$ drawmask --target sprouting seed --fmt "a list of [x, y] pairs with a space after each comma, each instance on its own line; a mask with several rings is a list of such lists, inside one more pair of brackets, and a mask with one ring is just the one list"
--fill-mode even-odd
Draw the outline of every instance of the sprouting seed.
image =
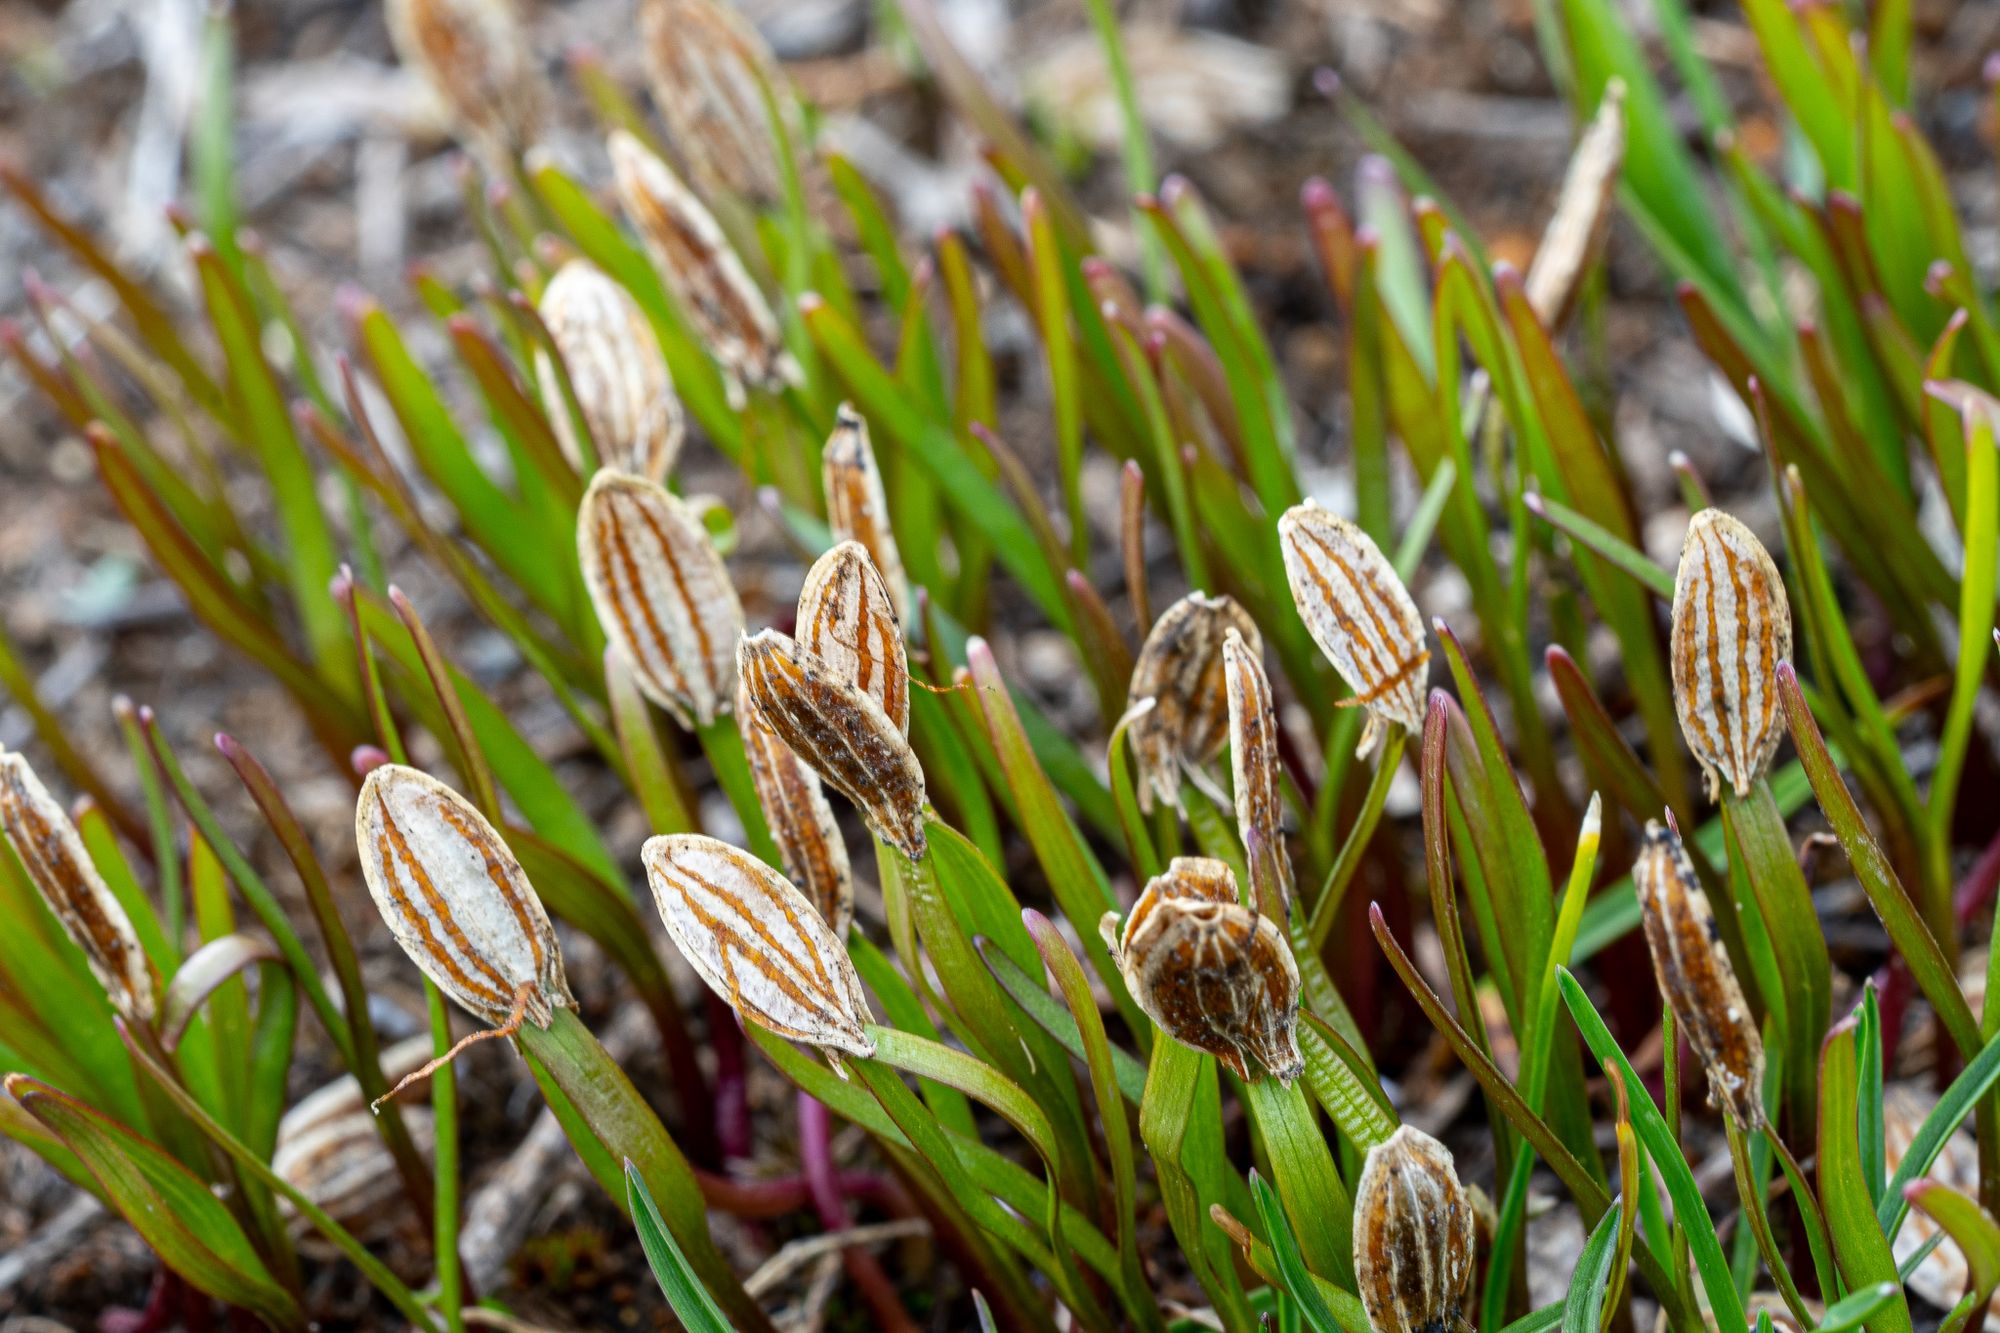
[[1224, 633], [1234, 630], [1252, 655], [1262, 656], [1261, 636], [1252, 618], [1231, 597], [1191, 592], [1166, 609], [1154, 623], [1136, 659], [1127, 695], [1134, 703], [1150, 697], [1154, 708], [1131, 719], [1126, 731], [1137, 764], [1138, 795], [1142, 809], [1150, 813], [1157, 799], [1179, 808], [1182, 768], [1199, 766], [1215, 756], [1227, 737], [1229, 722], [1223, 652]]
[[853, 883], [848, 853], [816, 772], [794, 754], [767, 724], [739, 679], [737, 719], [759, 803], [784, 861], [785, 873], [821, 913], [839, 939], [846, 937], [853, 915]]
[[878, 703], [905, 736], [909, 725], [909, 672], [902, 632], [888, 589], [865, 548], [858, 541], [843, 541], [820, 557], [808, 572], [797, 604], [798, 643]]
[[697, 186], [709, 196], [736, 195], [758, 207], [780, 203], [784, 189], [775, 135], [789, 129], [772, 125], [768, 107], [787, 105], [785, 85], [776, 60], [760, 34], [725, 0], [645, 0], [639, 11], [640, 37], [654, 104], [666, 126], [671, 146], [688, 165]]
[[822, 477], [830, 525], [836, 539], [857, 541], [867, 550], [890, 593], [898, 619], [906, 621], [910, 612], [908, 583], [888, 514], [883, 487], [866, 422], [850, 405], [844, 403], [837, 409], [835, 428], [825, 446], [822, 458]]
[[1707, 1074], [1712, 1100], [1746, 1134], [1765, 1123], [1761, 1097], [1765, 1059], [1761, 1036], [1724, 947], [1710, 902], [1696, 877], [1679, 835], [1657, 821], [1649, 821], [1632, 876], [1641, 908], [1644, 931], [1660, 989]]
[[157, 1012], [158, 980], [125, 911], [92, 862], [76, 828], [21, 754], [0, 750], [0, 825], [45, 903], [80, 950], [117, 1011], [131, 1021], [149, 1025]]
[[1791, 613], [1783, 582], [1767, 551], [1745, 524], [1720, 510], [1708, 509], [1696, 514], [1688, 529], [1676, 577], [1672, 612], [1671, 661], [1676, 709], [1688, 745], [1702, 766], [1709, 798], [1717, 799], [1724, 781], [1737, 796], [1743, 796], [1767, 770], [1784, 728], [1774, 678], [1778, 663], [1789, 658], [1792, 647]]
[[840, 940], [806, 897], [781, 875], [745, 851], [699, 834], [658, 835], [646, 843], [641, 854], [662, 920], [679, 948], [707, 985], [746, 1019], [789, 1039], [866, 1058], [876, 1047], [866, 1028], [871, 1016], [858, 976]]
[[1241, 1078], [1250, 1079], [1251, 1060], [1288, 1086], [1305, 1067], [1295, 1039], [1301, 983], [1291, 951], [1277, 923], [1242, 904], [1235, 876], [1225, 861], [1175, 857], [1164, 874], [1152, 878], [1120, 926], [1116, 913], [1106, 913], [1099, 928], [1137, 1005], [1175, 1041], [1214, 1055]]
[[540, 134], [547, 111], [546, 89], [511, 0], [390, 0], [385, 16], [400, 61], [418, 72], [443, 104], [457, 127], [496, 166], [531, 148]]
[[907, 740], [874, 697], [856, 687], [844, 675], [782, 633], [768, 629], [740, 641], [737, 661], [746, 690], [765, 722], [784, 744], [859, 808], [873, 831], [912, 860], [920, 860], [926, 851], [924, 774]]
[[1462, 1308], [1475, 1261], [1474, 1207], [1457, 1176], [1452, 1155], [1440, 1142], [1407, 1124], [1368, 1151], [1354, 1200], [1353, 1253], [1357, 1290], [1374, 1333], [1452, 1333], [1464, 1326]]
[[1292, 874], [1282, 828], [1282, 801], [1277, 724], [1270, 683], [1260, 660], [1243, 636], [1233, 627], [1225, 631], [1223, 649], [1235, 812], [1247, 856], [1253, 899], [1259, 911], [1288, 923]]
[[[537, 308], [567, 368], [581, 413], [605, 464], [657, 482], [664, 481], [677, 458], [685, 437], [685, 415], [654, 332], [642, 311], [626, 290], [585, 259], [573, 259], [563, 265], [545, 289]], [[586, 462], [561, 390], [553, 358], [539, 350], [536, 359], [538, 381], [556, 437], [571, 463], [582, 468]]]
[[732, 396], [740, 401], [743, 385], [775, 390], [800, 379], [800, 369], [783, 347], [776, 318], [710, 212], [658, 155], [626, 131], [616, 130], [608, 140], [617, 190], [623, 211], [638, 232], [657, 272], [702, 340], [729, 376]]
[[632, 664], [639, 687], [685, 726], [707, 726], [732, 705], [735, 694], [735, 646], [743, 631], [742, 609], [727, 571], [692, 506], [656, 483], [605, 468], [592, 480], [579, 509], [577, 536], [582, 571], [597, 617], [607, 636]]
[[1279, 523], [1279, 536], [1292, 597], [1311, 635], [1355, 695], [1341, 704], [1367, 707], [1369, 718], [1356, 755], [1364, 758], [1384, 736], [1389, 723], [1421, 731], [1429, 655], [1423, 624], [1405, 586], [1372, 539], [1356, 525], [1308, 501], [1287, 511]]

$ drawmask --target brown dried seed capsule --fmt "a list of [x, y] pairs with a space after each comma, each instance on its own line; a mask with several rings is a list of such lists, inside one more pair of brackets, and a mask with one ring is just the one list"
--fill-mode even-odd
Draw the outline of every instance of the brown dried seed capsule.
[[672, 148], [682, 156], [700, 188], [710, 196], [737, 195], [760, 207], [781, 202], [784, 186], [765, 91], [776, 106], [787, 106], [788, 94], [782, 72], [760, 33], [725, 0], [644, 0], [639, 15], [642, 47], [654, 102], [667, 129]]
[[874, 1053], [875, 1045], [865, 1028], [871, 1016], [858, 976], [842, 944], [805, 896], [782, 876], [746, 852], [703, 835], [681, 834], [653, 837], [641, 852], [662, 920], [684, 955], [706, 983], [744, 1018], [787, 1038], [866, 1058]]
[[1462, 1306], [1474, 1263], [1474, 1218], [1472, 1204], [1456, 1176], [1452, 1154], [1434, 1139], [1411, 1126], [1402, 1126], [1388, 1139], [1369, 1150], [1355, 1198], [1353, 1253], [1357, 1290], [1375, 1333], [1448, 1333], [1463, 1326]]
[[863, 692], [876, 699], [892, 722], [907, 736], [909, 723], [909, 672], [901, 628], [887, 589], [863, 545], [845, 540], [818, 559], [808, 573], [798, 601], [798, 642]]
[[1150, 813], [1157, 798], [1179, 809], [1181, 767], [1203, 765], [1219, 751], [1228, 733], [1229, 717], [1222, 645], [1226, 631], [1236, 631], [1251, 654], [1261, 657], [1262, 640], [1254, 621], [1232, 598], [1192, 592], [1167, 608], [1153, 625], [1137, 657], [1128, 690], [1130, 700], [1154, 699], [1153, 709], [1132, 719], [1126, 732], [1137, 764], [1138, 794], [1142, 809]]
[[1135, 1001], [1172, 1039], [1215, 1056], [1240, 1077], [1250, 1079], [1250, 1059], [1287, 1085], [1304, 1069], [1296, 1038], [1300, 982], [1293, 956], [1276, 922], [1242, 905], [1233, 873], [1226, 863], [1208, 858], [1174, 858], [1166, 872], [1150, 881], [1119, 929], [1116, 913], [1107, 913], [1099, 927]]
[[[685, 416], [653, 330], [640, 308], [625, 289], [585, 259], [567, 261], [545, 288], [538, 307], [570, 377], [580, 410], [604, 465], [663, 482], [678, 455], [685, 437]], [[546, 352], [536, 352], [537, 375], [547, 413], [565, 454], [580, 469], [586, 460], [560, 385], [554, 360]]]
[[656, 483], [608, 470], [599, 471], [582, 500], [578, 517], [578, 549], [584, 578], [601, 627], [632, 665], [641, 689], [685, 726], [707, 726], [731, 706], [735, 693], [735, 646], [744, 629], [741, 608], [723, 561], [691, 506]]
[[20, 753], [0, 751], [0, 824], [45, 903], [79, 949], [120, 1015], [147, 1024], [156, 1014], [158, 979], [139, 943], [128, 915], [96, 869], [74, 825]]
[[1281, 546], [1292, 597], [1311, 635], [1355, 694], [1342, 704], [1365, 706], [1371, 714], [1356, 755], [1365, 757], [1382, 737], [1389, 723], [1420, 731], [1429, 657], [1422, 621], [1402, 581], [1371, 538], [1357, 526], [1308, 501], [1287, 511], [1278, 524]]
[[1719, 934], [1714, 914], [1677, 834], [1656, 821], [1648, 821], [1643, 846], [1633, 868], [1633, 879], [1641, 909], [1645, 934], [1660, 989], [1706, 1071], [1713, 1100], [1739, 1129], [1749, 1132], [1765, 1123], [1761, 1097], [1765, 1056], [1760, 1035]]
[[899, 620], [907, 620], [910, 611], [907, 579], [889, 518], [881, 479], [865, 420], [849, 404], [842, 403], [836, 412], [836, 425], [824, 448], [822, 472], [830, 525], [836, 539], [857, 541], [866, 549], [889, 590]]
[[1259, 911], [1288, 922], [1293, 877], [1283, 834], [1277, 723], [1269, 681], [1259, 658], [1233, 626], [1224, 633], [1224, 659], [1235, 813], [1247, 854], [1254, 901]]
[[926, 852], [924, 774], [905, 737], [874, 698], [849, 683], [842, 675], [782, 633], [769, 629], [740, 641], [737, 662], [745, 686], [766, 724], [793, 752], [859, 808], [873, 831], [914, 861]]
[[546, 113], [546, 88], [510, 0], [390, 0], [385, 17], [400, 60], [420, 74], [442, 102], [458, 128], [492, 164], [500, 165], [529, 148], [538, 139]]
[[1781, 577], [1764, 547], [1743, 523], [1717, 509], [1700, 511], [1690, 523], [1676, 576], [1671, 628], [1672, 670], [1676, 708], [1687, 744], [1702, 765], [1709, 799], [1717, 799], [1725, 779], [1735, 794], [1743, 797], [1768, 768], [1784, 728], [1774, 680], [1777, 664], [1791, 655], [1792, 633], [1789, 603]]
[[711, 213], [662, 159], [626, 131], [612, 133], [609, 145], [621, 207], [640, 235], [655, 268], [699, 336], [729, 376], [733, 395], [740, 397], [742, 383], [773, 390], [799, 378], [799, 369], [782, 345], [778, 324], [763, 294], [752, 281]]
[[784, 861], [785, 872], [815, 906], [839, 938], [845, 939], [854, 911], [852, 877], [848, 853], [817, 774], [785, 745], [763, 720], [757, 706], [739, 680], [737, 719], [759, 802]]

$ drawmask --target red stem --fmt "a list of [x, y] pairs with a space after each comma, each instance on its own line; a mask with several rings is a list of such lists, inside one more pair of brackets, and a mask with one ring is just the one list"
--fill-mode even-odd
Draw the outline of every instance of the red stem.
[[[851, 1227], [851, 1217], [844, 1201], [832, 1156], [830, 1113], [824, 1104], [803, 1091], [798, 1094], [798, 1119], [802, 1163], [811, 1196], [822, 1226], [831, 1233]], [[893, 1285], [873, 1254], [855, 1246], [840, 1251], [849, 1276], [859, 1289], [881, 1327], [891, 1333], [917, 1333], [917, 1327], [908, 1316]]]

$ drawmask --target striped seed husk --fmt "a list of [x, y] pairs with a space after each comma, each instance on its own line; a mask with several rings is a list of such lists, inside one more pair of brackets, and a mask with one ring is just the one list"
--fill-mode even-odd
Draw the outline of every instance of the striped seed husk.
[[1720, 936], [1713, 909], [1693, 870], [1679, 835], [1657, 821], [1649, 821], [1632, 876], [1641, 908], [1644, 931], [1660, 989], [1707, 1074], [1712, 1100], [1746, 1134], [1765, 1123], [1761, 1097], [1765, 1060], [1761, 1037]]
[[1243, 905], [1234, 875], [1225, 861], [1197, 857], [1173, 859], [1165, 873], [1152, 878], [1120, 926], [1115, 913], [1107, 913], [1099, 927], [1135, 1002], [1171, 1039], [1213, 1055], [1241, 1078], [1251, 1079], [1251, 1060], [1288, 1086], [1303, 1070], [1303, 1060], [1295, 1040], [1301, 986], [1293, 955], [1277, 922]]
[[824, 448], [822, 462], [822, 477], [830, 526], [836, 539], [857, 541], [867, 550], [892, 597], [898, 619], [907, 621], [910, 611], [908, 581], [890, 521], [881, 479], [866, 422], [848, 403], [837, 408], [835, 427]]
[[788, 97], [782, 72], [760, 33], [726, 0], [643, 0], [639, 13], [642, 48], [654, 103], [667, 128], [670, 144], [687, 165], [697, 186], [710, 198], [733, 194], [760, 208], [782, 202], [784, 188], [774, 128], [765, 101], [767, 88], [773, 105], [784, 106]]
[[687, 727], [706, 726], [731, 707], [735, 696], [735, 646], [743, 631], [743, 613], [729, 574], [693, 507], [655, 482], [605, 469], [592, 480], [579, 509], [577, 535], [581, 568], [600, 626], [632, 665], [642, 691]]
[[797, 605], [798, 643], [875, 701], [905, 736], [909, 726], [909, 673], [903, 634], [888, 589], [865, 548], [858, 541], [843, 541], [820, 557], [808, 572]]
[[131, 1020], [149, 1024], [157, 1013], [158, 979], [138, 940], [128, 915], [95, 867], [75, 826], [21, 754], [0, 751], [0, 824], [37, 890], [66, 933], [84, 955], [91, 970], [120, 1014]]
[[838, 937], [805, 896], [781, 875], [745, 851], [701, 835], [679, 834], [652, 837], [641, 853], [662, 920], [681, 951], [707, 985], [745, 1019], [789, 1039], [866, 1058], [874, 1053], [875, 1043], [865, 1030], [871, 1014], [857, 973]]
[[1259, 911], [1289, 923], [1292, 871], [1282, 829], [1283, 806], [1280, 779], [1277, 723], [1270, 683], [1259, 658], [1233, 626], [1224, 635], [1224, 661], [1235, 814], [1247, 855], [1253, 899]]
[[[663, 483], [677, 458], [685, 438], [685, 414], [652, 327], [630, 293], [585, 259], [573, 259], [564, 264], [544, 290], [538, 308], [568, 372], [582, 416], [604, 465]], [[561, 389], [554, 361], [545, 350], [536, 352], [536, 369], [544, 404], [559, 444], [573, 465], [585, 468], [585, 455]]]
[[785, 745], [860, 809], [871, 830], [912, 860], [920, 860], [926, 851], [924, 773], [907, 740], [875, 699], [852, 684], [846, 677], [779, 631], [768, 629], [740, 641], [737, 662], [746, 690], [765, 722]]
[[[289, 1112], [281, 1124], [271, 1162], [272, 1170], [335, 1220], [365, 1240], [384, 1240], [411, 1216], [400, 1206], [404, 1186], [392, 1158], [382, 1140], [376, 1118], [361, 1102], [343, 1112], [295, 1125]], [[422, 1107], [398, 1107], [389, 1112], [401, 1115], [418, 1152], [428, 1159], [436, 1143], [433, 1113]], [[304, 1218], [293, 1214], [292, 1230], [302, 1236], [309, 1230]], [[427, 1056], [432, 1048], [426, 1038], [423, 1051]], [[279, 1205], [291, 1214], [288, 1200]]]
[[704, 345], [728, 375], [734, 397], [740, 399], [743, 384], [773, 391], [799, 379], [799, 369], [784, 348], [775, 316], [711, 213], [658, 155], [624, 130], [616, 130], [608, 141], [621, 208], [638, 232], [656, 270]]
[[848, 852], [816, 771], [797, 757], [766, 723], [739, 678], [737, 719], [760, 806], [783, 858], [786, 875], [812, 902], [839, 938], [845, 939], [853, 916], [853, 882]]
[[1422, 620], [1404, 584], [1364, 530], [1309, 501], [1289, 509], [1279, 522], [1280, 541], [1292, 597], [1310, 634], [1355, 695], [1341, 704], [1364, 706], [1370, 715], [1356, 755], [1364, 758], [1384, 736], [1390, 724], [1421, 731], [1429, 655]]
[[1236, 632], [1252, 656], [1262, 656], [1261, 634], [1248, 613], [1229, 596], [1209, 596], [1197, 591], [1188, 594], [1166, 609], [1154, 623], [1137, 656], [1128, 689], [1129, 700], [1153, 699], [1154, 708], [1131, 719], [1126, 732], [1136, 761], [1138, 794], [1142, 810], [1149, 813], [1157, 800], [1179, 809], [1182, 766], [1200, 766], [1215, 756], [1228, 736], [1229, 718], [1223, 652], [1224, 633]]
[[1766, 549], [1744, 523], [1712, 507], [1695, 515], [1689, 526], [1677, 571], [1672, 611], [1671, 662], [1676, 709], [1687, 743], [1702, 766], [1709, 798], [1716, 800], [1725, 781], [1735, 794], [1743, 797], [1768, 768], [1784, 729], [1774, 678], [1777, 664], [1791, 656], [1792, 630], [1788, 598], [1782, 580]]
[[1463, 1303], [1475, 1262], [1474, 1209], [1456, 1174], [1452, 1154], [1435, 1139], [1407, 1124], [1369, 1150], [1355, 1197], [1353, 1253], [1357, 1290], [1375, 1333], [1449, 1333], [1463, 1326]]
[[506, 1025], [518, 1010], [526, 1021], [547, 1029], [557, 1008], [574, 1008], [555, 935], [540, 899], [504, 839], [477, 809], [456, 792], [418, 769], [387, 763], [370, 772], [357, 801], [355, 824], [359, 856], [366, 885], [392, 935], [425, 975], [467, 1011], [493, 1025]]
[[511, 0], [389, 0], [385, 19], [400, 61], [423, 77], [450, 115], [458, 132], [492, 165], [500, 167], [535, 144], [547, 117], [547, 90]]

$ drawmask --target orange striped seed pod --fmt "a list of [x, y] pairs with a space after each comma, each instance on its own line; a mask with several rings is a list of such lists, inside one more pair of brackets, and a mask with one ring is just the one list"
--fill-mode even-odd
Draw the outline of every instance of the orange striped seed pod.
[[908, 582], [888, 514], [883, 487], [866, 422], [850, 405], [843, 403], [837, 410], [835, 427], [823, 451], [822, 474], [829, 522], [836, 539], [857, 541], [866, 549], [889, 590], [899, 620], [907, 620], [910, 613]]
[[1768, 768], [1783, 731], [1783, 717], [1778, 704], [1775, 670], [1792, 651], [1792, 629], [1788, 598], [1782, 580], [1766, 549], [1745, 524], [1712, 507], [1696, 514], [1689, 526], [1676, 575], [1672, 614], [1671, 661], [1676, 709], [1686, 741], [1702, 767], [1710, 800], [1718, 799], [1724, 781], [1737, 796], [1744, 796]]
[[0, 751], [0, 824], [42, 898], [77, 947], [120, 1014], [135, 1022], [150, 1024], [157, 1011], [158, 977], [140, 945], [130, 919], [91, 860], [76, 828], [21, 754]]
[[739, 679], [736, 714], [759, 803], [782, 856], [786, 874], [815, 906], [839, 938], [845, 938], [853, 916], [853, 883], [847, 849], [817, 774], [785, 745], [763, 720], [756, 705]]
[[790, 129], [772, 125], [769, 106], [785, 107], [788, 99], [783, 73], [760, 33], [726, 0], [643, 0], [639, 13], [641, 43], [654, 103], [667, 129], [671, 145], [688, 165], [697, 186], [708, 196], [736, 195], [759, 207], [781, 203], [784, 190], [776, 136]]
[[744, 629], [741, 607], [724, 564], [693, 507], [654, 482], [605, 469], [594, 478], [579, 508], [577, 535], [582, 573], [599, 621], [608, 637], [630, 662], [642, 691], [687, 727], [705, 727], [732, 705], [735, 694], [735, 646]]
[[786, 1038], [865, 1058], [874, 1055], [875, 1043], [866, 1030], [871, 1015], [856, 971], [839, 939], [806, 897], [785, 878], [743, 850], [703, 835], [679, 834], [653, 837], [641, 853], [661, 917], [678, 947], [707, 985], [746, 1019]]
[[1137, 1005], [1175, 1041], [1213, 1055], [1241, 1078], [1249, 1079], [1251, 1060], [1287, 1085], [1303, 1071], [1304, 1064], [1295, 1039], [1301, 986], [1294, 958], [1277, 923], [1241, 904], [1235, 876], [1224, 861], [1196, 857], [1173, 859], [1166, 872], [1152, 879], [1120, 926], [1116, 913], [1106, 913], [1099, 928]]
[[1679, 1024], [1707, 1072], [1712, 1101], [1746, 1134], [1765, 1123], [1761, 1099], [1765, 1057], [1760, 1033], [1721, 940], [1713, 909], [1697, 878], [1678, 834], [1656, 821], [1649, 821], [1633, 873], [1645, 934], [1659, 986]]
[[1279, 536], [1292, 597], [1311, 635], [1355, 695], [1341, 703], [1366, 707], [1370, 715], [1356, 757], [1365, 757], [1385, 735], [1387, 724], [1400, 725], [1413, 732], [1421, 730], [1429, 655], [1423, 624], [1405, 586], [1371, 538], [1356, 525], [1308, 501], [1289, 510], [1279, 521]]
[[913, 860], [920, 860], [926, 851], [924, 774], [907, 740], [874, 697], [857, 688], [847, 678], [783, 633], [769, 629], [739, 641], [738, 665], [747, 692], [766, 723], [785, 745], [860, 809], [872, 831]]
[[909, 724], [909, 673], [902, 631], [886, 586], [863, 545], [852, 540], [841, 542], [819, 558], [808, 573], [798, 600], [798, 643], [880, 704], [887, 717], [907, 736]]
[[1251, 655], [1261, 657], [1262, 638], [1253, 620], [1233, 598], [1196, 593], [1190, 593], [1166, 609], [1153, 624], [1137, 656], [1128, 689], [1129, 700], [1153, 699], [1154, 708], [1131, 718], [1126, 730], [1137, 766], [1136, 780], [1142, 811], [1151, 812], [1157, 799], [1179, 809], [1181, 769], [1202, 765], [1217, 754], [1228, 734], [1229, 720], [1223, 650], [1225, 632], [1236, 632]]
[[1465, 1326], [1462, 1309], [1475, 1258], [1475, 1213], [1449, 1151], [1430, 1135], [1406, 1125], [1369, 1150], [1354, 1200], [1353, 1255], [1357, 1290], [1374, 1333], [1450, 1333]]
[[[585, 259], [573, 259], [564, 264], [544, 290], [538, 308], [569, 375], [581, 413], [605, 465], [658, 482], [664, 481], [679, 453], [685, 437], [685, 415], [652, 327], [629, 292]], [[585, 458], [560, 386], [554, 361], [544, 350], [536, 353], [537, 375], [548, 416], [561, 447], [574, 466], [585, 467]]]
[[496, 167], [523, 152], [537, 141], [547, 115], [547, 90], [511, 0], [390, 0], [385, 16], [400, 61], [418, 72], [441, 101], [459, 131]]
[[1292, 873], [1283, 833], [1277, 723], [1270, 684], [1260, 659], [1233, 626], [1224, 635], [1224, 659], [1235, 812], [1247, 855], [1253, 900], [1258, 910], [1288, 923]]

